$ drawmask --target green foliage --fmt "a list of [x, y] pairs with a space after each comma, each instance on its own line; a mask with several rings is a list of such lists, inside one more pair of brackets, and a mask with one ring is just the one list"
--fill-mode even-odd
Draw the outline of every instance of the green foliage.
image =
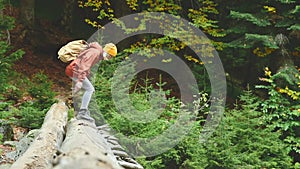
[[[31, 97], [25, 96], [31, 99], [18, 103], [21, 106], [14, 107], [11, 102], [0, 102], [0, 119], [4, 119], [8, 120], [12, 124], [26, 128], [33, 129], [40, 128], [43, 122], [44, 117], [52, 104], [56, 101], [54, 97], [56, 93], [52, 91], [51, 86], [52, 82], [48, 80], [47, 76], [41, 73], [37, 73], [39, 74], [33, 75], [34, 79], [31, 83], [30, 81], [25, 82], [29, 84], [23, 86], [23, 88], [27, 89]], [[26, 87], [27, 85], [31, 87], [28, 88]], [[23, 96], [27, 93], [22, 93]], [[8, 99], [10, 98], [5, 98]]]
[[298, 24], [294, 24], [296, 25], [293, 25], [286, 29], [291, 30], [299, 31], [300, 29], [300, 25]]
[[[240, 104], [232, 110], [228, 110], [212, 138], [203, 144], [199, 144], [198, 138], [201, 131], [202, 117], [195, 123], [191, 133], [172, 149], [160, 155], [139, 159], [140, 163], [147, 168], [272, 168], [292, 168], [289, 153], [300, 153], [299, 128], [299, 91], [297, 87], [299, 83], [294, 71], [288, 70], [283, 70], [279, 73], [263, 79], [266, 85], [257, 86], [267, 90], [268, 97], [261, 102], [249, 92], [245, 92], [240, 98]], [[285, 48], [287, 55], [295, 55], [299, 54], [298, 32], [299, 28], [299, 7], [294, 0], [258, 1], [220, 1], [216, 0], [182, 1], [125, 0], [128, 7], [135, 12], [153, 11], [170, 13], [188, 19], [192, 25], [201, 29], [211, 38], [215, 39], [222, 38], [222, 42], [228, 42], [224, 51], [221, 55], [226, 62], [224, 65], [230, 67], [235, 66], [241, 68], [248, 67], [252, 69], [256, 66], [272, 63], [273, 59]], [[112, 101], [111, 93], [114, 88], [111, 77], [117, 64], [111, 62], [102, 64], [95, 80], [96, 101], [101, 113], [112, 127], [117, 131], [133, 139], [135, 136], [145, 138], [157, 135], [173, 124], [179, 114], [176, 110], [180, 105], [180, 101], [173, 98], [163, 101], [166, 106], [162, 113], [156, 120], [145, 124], [137, 124], [126, 118], [115, 109], [114, 104], [123, 105], [126, 112], [130, 110], [128, 101], [120, 97], [117, 104]], [[176, 53], [185, 53], [182, 57], [196, 63], [192, 65], [198, 81], [202, 82], [200, 87], [209, 90], [207, 83], [207, 75], [201, 62], [188, 53], [187, 45], [175, 40], [171, 37], [148, 35], [142, 38], [138, 37], [132, 44], [118, 55], [124, 58], [135, 52], [145, 56], [146, 60], [158, 54], [164, 55], [160, 50], [153, 52], [153, 48], [167, 50]], [[99, 18], [90, 18], [85, 21], [98, 29], [103, 26], [101, 21], [112, 21], [129, 33], [145, 30], [147, 19], [151, 20], [151, 16], [142, 19], [136, 27], [126, 27], [126, 23], [119, 23], [116, 17], [117, 5], [111, 0], [81, 0], [79, 5], [97, 12]], [[151, 112], [151, 99], [149, 99], [149, 90], [160, 86], [146, 85], [136, 88], [133, 80], [131, 91], [123, 86], [124, 90], [130, 91], [130, 104], [139, 111], [144, 112], [143, 116], [147, 116], [147, 113]], [[175, 30], [176, 24], [169, 23], [160, 26], [173, 33], [169, 35], [179, 34], [186, 35], [188, 30]], [[278, 40], [277, 35], [282, 35], [289, 38], [283, 44]], [[198, 47], [207, 42], [198, 39], [194, 39]], [[256, 62], [255, 56], [264, 57], [263, 64]], [[219, 44], [215, 41], [216, 46], [220, 50], [224, 48], [224, 43]], [[114, 76], [119, 80], [126, 80], [126, 76]], [[217, 25], [223, 25], [228, 36]], [[168, 63], [173, 60], [163, 60]], [[193, 37], [183, 36], [187, 39]], [[132, 70], [124, 70], [125, 73]], [[145, 84], [149, 83], [146, 78]]]
[[[278, 54], [284, 46], [287, 54], [296, 56], [298, 54], [294, 52], [298, 46], [299, 36], [295, 36], [295, 31], [298, 30], [299, 24], [299, 14], [296, 1], [291, 0], [261, 1], [257, 0], [251, 1], [242, 0], [244, 1], [235, 1], [225, 2], [219, 1], [221, 6], [227, 6], [228, 10], [225, 10], [223, 14], [229, 13], [229, 15], [221, 15], [220, 24], [223, 24], [228, 35], [222, 39], [228, 43], [225, 52], [220, 54], [226, 61], [224, 65], [230, 64], [230, 69], [233, 62], [236, 68], [242, 68], [252, 67], [252, 70], [256, 69], [254, 73], [258, 73], [262, 67], [259, 65], [270, 66], [274, 65], [274, 58], [279, 57]], [[279, 34], [289, 38], [287, 43], [285, 43], [283, 47], [276, 39]], [[256, 59], [255, 56], [264, 57], [267, 59]], [[242, 60], [245, 62], [235, 62], [238, 61]], [[261, 64], [254, 65], [258, 62]]]
[[68, 112], [68, 120], [72, 119], [74, 116], [74, 109], [69, 109]]
[[210, 84], [208, 76], [207, 71], [204, 66], [200, 66], [197, 64], [192, 64], [192, 68], [193, 74], [194, 75], [196, 80], [197, 80], [198, 87], [200, 90], [201, 91], [206, 91], [204, 92], [210, 93], [211, 91], [211, 85], [210, 87], [209, 82]]
[[41, 110], [48, 109], [56, 100], [53, 98], [57, 95], [56, 94], [52, 89], [52, 83], [48, 78], [46, 75], [41, 72], [36, 74], [32, 77], [32, 85], [28, 90], [29, 94], [34, 98], [33, 105], [35, 107]]
[[27, 88], [28, 92], [32, 97], [25, 96], [31, 99], [21, 102], [19, 107], [14, 107], [8, 102], [4, 102], [0, 105], [0, 109], [1, 113], [0, 118], [9, 120], [12, 124], [26, 128], [33, 129], [40, 128], [43, 122], [44, 117], [52, 104], [56, 101], [55, 99], [56, 93], [52, 91], [51, 87], [52, 83], [47, 77], [47, 76], [42, 73], [38, 73], [33, 76], [34, 80], [26, 82], [29, 87], [23, 86], [23, 87]]
[[[1, 17], [0, 24], [0, 38], [2, 38], [3, 34], [2, 36], [2, 31], [5, 30], [9, 30], [13, 29], [14, 25], [14, 20], [15, 22], [14, 18], [3, 14], [4, 13], [0, 13], [0, 19]], [[5, 7], [5, 6], [7, 2], [4, 0], [0, 0], [0, 11], [2, 12]]]
[[203, 156], [206, 152], [202, 145], [199, 141], [199, 135], [201, 131], [201, 128], [199, 122], [195, 122], [193, 128], [191, 129], [189, 134], [177, 145], [175, 147], [164, 153], [156, 156], [155, 157], [141, 158], [137, 160], [147, 169], [153, 169], [178, 168], [182, 168], [197, 169], [204, 168], [204, 167], [207, 162], [207, 158], [203, 158]]
[[[3, 136], [3, 134], [0, 134], [0, 144], [2, 144]], [[3, 151], [0, 147], [0, 154], [2, 154], [2, 150]]]
[[5, 105], [5, 108], [4, 109], [0, 109], [0, 119], [11, 120], [9, 121], [13, 120], [11, 118], [13, 117], [13, 113], [12, 111], [8, 111], [10, 110], [12, 106], [11, 104], [7, 102], [4, 102], [0, 104], [1, 106]]
[[300, 101], [299, 97], [300, 93], [299, 83], [300, 83], [299, 77], [299, 73], [296, 69], [289, 67], [281, 69], [281, 71], [273, 75], [271, 71], [266, 67], [265, 72], [266, 78], [261, 78], [262, 81], [268, 83], [265, 85], [259, 85], [255, 88], [263, 89], [267, 90], [268, 96], [261, 104], [262, 108], [262, 111], [270, 126], [282, 133], [282, 138], [290, 147], [291, 152], [296, 152], [298, 157], [300, 153], [300, 145], [299, 147], [300, 139], [300, 133], [298, 132], [300, 128], [300, 105]]
[[[9, 85], [13, 87], [9, 94], [5, 94], [7, 102], [0, 102], [0, 119], [4, 119], [9, 120], [12, 124], [23, 127], [32, 129], [41, 127], [44, 118], [47, 111], [50, 107], [55, 101], [54, 97], [56, 93], [51, 90], [52, 82], [47, 79], [47, 76], [41, 73], [39, 73], [33, 76], [34, 80], [32, 82], [27, 79], [23, 76], [22, 83], [23, 86], [17, 86]], [[7, 96], [14, 96], [16, 92], [16, 98], [20, 98], [22, 96], [28, 97], [29, 100], [21, 102], [19, 107], [14, 107], [11, 98], [15, 103], [16, 99]], [[13, 80], [9, 83], [19, 81], [13, 78], [18, 78], [17, 74], [12, 73], [13, 77], [8, 78]], [[26, 88], [31, 95], [31, 97], [27, 96], [25, 92]], [[18, 88], [22, 88], [22, 91]]]
[[[172, 124], [172, 119], [176, 117], [176, 112], [173, 112], [166, 108], [161, 112], [154, 112], [162, 110], [158, 107], [162, 105], [166, 107], [172, 107], [176, 110], [176, 101], [170, 99], [168, 103], [173, 105], [171, 106], [163, 100], [159, 99], [162, 94], [161, 83], [158, 83], [159, 90], [154, 90], [154, 86], [150, 84], [145, 86], [140, 86], [141, 88], [137, 88], [133, 89], [134, 92], [129, 95], [130, 99], [129, 103], [126, 93], [129, 92], [127, 84], [122, 82], [126, 76], [132, 72], [134, 68], [130, 64], [125, 67], [126, 69], [121, 72], [117, 72], [113, 78], [115, 80], [112, 85], [109, 81], [105, 81], [102, 77], [101, 83], [99, 80], [99, 84], [105, 85], [100, 88], [107, 91], [96, 92], [97, 101], [104, 97], [106, 98], [102, 101], [108, 101], [112, 96], [107, 97], [107, 95], [110, 95], [110, 89], [116, 90], [119, 94], [118, 98], [114, 98], [122, 108], [122, 112], [133, 112], [132, 108], [136, 109], [138, 113], [139, 112], [144, 112], [140, 114], [146, 118], [153, 118], [149, 115], [155, 115], [155, 116], [159, 114], [158, 119], [150, 123], [135, 123], [131, 121], [130, 117], [124, 118], [113, 106], [114, 104], [111, 99], [108, 103], [113, 110], [108, 110], [111, 112], [104, 115], [108, 120], [111, 125], [116, 128], [116, 130], [122, 133], [126, 132], [129, 135], [133, 134], [140, 137], [146, 137], [160, 133], [167, 127]], [[145, 82], [147, 85], [150, 79], [146, 79]], [[106, 110], [101, 110], [101, 112], [108, 111]], [[100, 106], [104, 104], [101, 102]], [[168, 121], [166, 124], [166, 119]], [[107, 105], [105, 108], [107, 109]]]
[[[254, 34], [261, 35], [265, 35], [266, 38], [269, 38], [272, 43], [277, 33], [282, 33], [286, 35], [289, 33], [289, 28], [290, 26], [298, 23], [296, 15], [291, 15], [290, 11], [291, 11], [295, 8], [294, 12], [297, 9], [294, 4], [292, 5], [288, 5], [283, 2], [277, 2], [273, 2], [257, 3], [251, 2], [253, 3], [241, 3], [242, 7], [235, 8], [236, 3], [231, 5], [237, 10], [231, 9], [229, 17], [239, 21], [239, 23], [235, 24], [233, 28], [229, 27], [228, 31], [230, 31], [237, 33], [236, 35], [240, 35], [246, 33], [256, 35]], [[269, 45], [264, 42], [266, 41], [261, 41], [261, 36], [258, 36], [257, 40], [257, 44], [252, 44], [255, 45], [262, 44], [258, 42], [263, 42], [265, 48]], [[278, 24], [282, 25], [280, 29], [277, 30], [277, 25], [274, 29], [274, 25]], [[285, 10], [278, 10], [275, 7], [279, 6]], [[239, 32], [236, 31], [231, 31], [233, 30], [244, 30]], [[252, 25], [246, 24], [248, 22], [254, 24]], [[250, 5], [253, 8], [249, 8]], [[283, 26], [286, 29], [282, 29]], [[284, 22], [285, 24], [281, 24]], [[247, 25], [247, 27], [244, 26]], [[255, 40], [254, 36], [253, 37]], [[275, 45], [270, 45], [273, 46]]]
[[296, 3], [296, 0], [276, 0], [284, 4], [289, 4]]
[[[122, 140], [122, 144], [133, 144], [136, 138], [149, 138], [160, 134], [172, 126], [176, 122], [180, 110], [181, 102], [177, 99], [171, 97], [167, 99], [157, 99], [156, 95], [161, 96], [162, 93], [168, 96], [169, 92], [168, 90], [164, 91], [162, 89], [166, 83], [162, 81], [162, 78], [156, 83], [151, 82], [152, 79], [147, 78], [142, 81], [137, 82], [135, 78], [131, 81], [131, 87], [129, 95], [130, 103], [127, 102], [121, 98], [117, 99], [118, 103], [113, 103], [111, 95], [112, 90], [127, 90], [125, 85], [123, 87], [121, 81], [126, 78], [126, 74], [130, 74], [133, 70], [129, 64], [124, 71], [125, 75], [119, 72], [115, 72], [114, 78], [115, 82], [113, 86], [111, 75], [114, 71], [114, 63], [106, 63], [108, 62], [102, 64], [97, 75], [95, 80], [96, 96], [97, 105], [105, 119], [117, 133], [121, 133], [130, 138], [129, 140]], [[175, 165], [190, 168], [200, 168], [202, 160], [197, 153], [202, 151], [198, 141], [200, 128], [199, 121], [194, 123], [190, 133], [187, 138], [183, 138], [181, 142], [173, 148], [162, 154], [154, 157], [140, 158], [137, 160], [146, 168], [160, 169], [171, 168]], [[149, 122], [140, 122], [142, 123], [135, 122], [123, 114], [116, 110], [115, 104], [121, 104], [126, 111], [130, 105], [141, 112], [145, 112], [139, 115], [147, 117], [156, 113], [155, 119]], [[204, 97], [208, 95], [202, 94], [203, 99], [197, 100], [202, 108], [205, 101]], [[154, 105], [163, 105], [163, 109], [159, 112], [155, 112], [158, 108]], [[137, 144], [136, 146], [139, 151], [143, 151]], [[153, 150], [158, 148], [160, 147], [153, 147]], [[202, 119], [201, 114], [198, 119]], [[200, 110], [205, 111], [206, 109]], [[150, 99], [154, 97], [155, 99]]]
[[[190, 63], [193, 70], [200, 79], [198, 80], [202, 82], [203, 86], [200, 86], [201, 90], [204, 88], [209, 88], [209, 83], [208, 76], [202, 70], [205, 69], [203, 63], [195, 54], [190, 48], [192, 46], [198, 50], [203, 56], [213, 57], [214, 48], [209, 46], [214, 45], [218, 50], [222, 50], [224, 47], [222, 42], [217, 39], [225, 36], [224, 31], [219, 28], [216, 16], [219, 14], [217, 9], [218, 5], [212, 0], [194, 0], [190, 3], [182, 0], [181, 1], [147, 0], [127, 0], [126, 3], [131, 12], [139, 12], [143, 13], [134, 27], [117, 19], [117, 15], [120, 10], [114, 8], [118, 7], [117, 1], [107, 0], [79, 0], [79, 6], [91, 10], [96, 13], [98, 17], [91, 18], [87, 18], [86, 22], [96, 28], [102, 28], [104, 19], [106, 21], [111, 21], [127, 33], [131, 33], [143, 31], [146, 29], [150, 30], [152, 24], [158, 24], [166, 36], [161, 36], [150, 34], [145, 34], [139, 36], [129, 43], [119, 56], [125, 58], [133, 54], [138, 54], [144, 57], [147, 61], [152, 57], [164, 56], [166, 55], [165, 51], [178, 55], [181, 59], [194, 63]], [[200, 28], [211, 40], [197, 37], [193, 32], [193, 28]], [[166, 13], [174, 15], [174, 18], [181, 18], [188, 20], [190, 24], [186, 24], [182, 28], [178, 25], [185, 24], [175, 19], [173, 20], [163, 15]], [[146, 12], [162, 12], [160, 16], [152, 16], [151, 14], [147, 14]], [[168, 58], [161, 58], [162, 62], [165, 63], [172, 62], [172, 59]], [[185, 44], [174, 37], [179, 37], [185, 40], [192, 45]], [[201, 67], [201, 73], [197, 74], [200, 69], [197, 67]], [[158, 21], [163, 21], [163, 25], [162, 23]]]
[[43, 120], [47, 112], [53, 103], [57, 102], [55, 98], [56, 94], [52, 89], [52, 83], [48, 78], [46, 75], [41, 72], [39, 73], [38, 73], [33, 76], [28, 89], [28, 92], [32, 98], [32, 99], [22, 103], [20, 107], [17, 109], [12, 109], [8, 111], [13, 115], [10, 116], [10, 120], [17, 125], [20, 126], [31, 129], [40, 128], [43, 122]]
[[[175, 166], [179, 168], [198, 168], [202, 166], [203, 159], [199, 157], [199, 152], [204, 152], [199, 145], [199, 140], [200, 128], [199, 121], [194, 121], [196, 122], [191, 122], [193, 126], [189, 131], [190, 133], [185, 136], [176, 146], [161, 154], [153, 157], [149, 157], [139, 158], [138, 160], [145, 168], [156, 169], [174, 168]], [[178, 100], [173, 98], [165, 101], [166, 106], [159, 118], [155, 120], [150, 123], [146, 123], [140, 124], [124, 119], [124, 117], [119, 117], [117, 122], [113, 122], [117, 119], [113, 119], [112, 123], [120, 132], [124, 133], [133, 139], [136, 137], [144, 138], [148, 138], [156, 136], [160, 134], [171, 127], [178, 118], [180, 108], [179, 108], [181, 104]], [[149, 105], [144, 103], [147, 103], [147, 96], [144, 95], [147, 93], [133, 93], [134, 97], [132, 97], [133, 104], [136, 106], [135, 103], [139, 103], [137, 108], [148, 109]], [[152, 147], [154, 152], [157, 148], [160, 149], [165, 147]], [[140, 148], [137, 144], [135, 148]], [[125, 140], [129, 142], [133, 140], [131, 140]], [[203, 105], [202, 101], [200, 104]], [[171, 142], [175, 140], [170, 140]]]
[[269, 21], [264, 19], [265, 18], [259, 18], [253, 15], [254, 14], [247, 13], [243, 13], [235, 11], [230, 11], [230, 15], [229, 16], [235, 19], [247, 21], [259, 26], [264, 26], [262, 27], [266, 26], [271, 25]]
[[245, 34], [245, 39], [251, 44], [257, 43], [257, 42], [261, 43], [266, 47], [272, 48], [275, 49], [279, 48], [276, 44], [276, 43], [272, 36], [265, 35], [251, 34]]
[[225, 116], [220, 123], [218, 127], [215, 131], [212, 137], [207, 140], [203, 143], [199, 142], [199, 135], [201, 132], [201, 126], [199, 121], [195, 123], [193, 128], [190, 133], [176, 146], [163, 154], [152, 157], [138, 159], [141, 164], [146, 168], [162, 168], [160, 169], [171, 168], [212, 169], [219, 168], [227, 169], [236, 168], [292, 168], [292, 161], [288, 154], [289, 150], [288, 146], [280, 140], [280, 133], [273, 131], [273, 127], [267, 127], [267, 122], [264, 117], [263, 113], [260, 112], [260, 103], [257, 98], [249, 91], [245, 91], [240, 97], [240, 104], [232, 110], [226, 111]]
[[7, 87], [5, 87], [4, 98], [5, 98], [11, 102], [15, 102], [15, 104], [18, 104], [18, 102], [23, 100], [23, 99], [27, 97], [28, 93], [27, 94], [27, 89], [33, 85], [29, 78], [25, 75], [24, 74], [13, 71], [10, 71], [10, 74], [7, 79], [7, 83], [8, 83]]
[[5, 92], [8, 88], [12, 88], [13, 86], [8, 83], [8, 76], [10, 76], [11, 68], [14, 62], [20, 58], [21, 58], [24, 53], [23, 51], [19, 50], [16, 51], [12, 53], [10, 51], [12, 47], [10, 46], [5, 42], [0, 40], [0, 73], [1, 71], [0, 79], [0, 83], [2, 84], [0, 88], [0, 93]]
[[26, 128], [33, 129], [35, 129], [40, 128], [43, 123], [45, 115], [47, 111], [45, 108], [45, 110], [41, 110], [35, 107], [35, 105], [26, 104], [26, 105], [20, 107], [15, 113], [16, 121], [16, 125], [19, 126]]
[[291, 159], [288, 155], [289, 151], [286, 145], [279, 139], [281, 133], [274, 132], [272, 127], [267, 127], [263, 114], [259, 109], [259, 100], [249, 91], [245, 91], [240, 97], [240, 103], [235, 109], [227, 111], [223, 119], [213, 137], [206, 142], [203, 146], [206, 151], [204, 155], [207, 159], [207, 162], [203, 168], [253, 168], [290, 168], [291, 164]]
[[297, 14], [298, 13], [299, 15], [300, 11], [300, 5], [297, 5], [293, 11], [290, 13], [295, 14]]
[[[33, 128], [39, 128], [43, 122], [44, 117], [46, 112], [55, 101], [54, 96], [55, 98], [56, 93], [51, 90], [52, 84], [44, 74], [40, 73], [37, 74], [32, 77], [32, 83], [25, 77], [15, 72], [12, 68], [15, 61], [21, 58], [25, 51], [19, 50], [15, 50], [10, 44], [10, 37], [6, 37], [8, 31], [14, 28], [14, 18], [4, 15], [3, 11], [5, 7], [7, 1], [0, 0], [0, 68], [0, 85], [0, 119], [4, 119], [8, 121], [13, 124], [32, 129]], [[24, 95], [29, 99], [25, 101], [21, 99]], [[26, 89], [31, 96], [32, 97], [28, 97]]]
[[[127, 0], [126, 3], [130, 9], [134, 12], [161, 12], [171, 14], [182, 17], [189, 20], [196, 27], [201, 29], [211, 37], [225, 37], [224, 31], [218, 28], [217, 22], [213, 16], [218, 14], [217, 5], [214, 1], [210, 0], [203, 0], [195, 2], [192, 2], [192, 4], [186, 3], [186, 7], [182, 8], [183, 1], [173, 1], [155, 0], [157, 1], [149, 0], [143, 0], [139, 1], [135, 0]], [[79, 0], [79, 6], [83, 8], [88, 8], [92, 10], [98, 14], [98, 18], [90, 18], [86, 19], [86, 22], [94, 27], [101, 28], [102, 26], [101, 20], [108, 19], [109, 21], [113, 21], [116, 25], [120, 26], [125, 32], [133, 32], [140, 31], [145, 29], [146, 23], [154, 16], [146, 16], [145, 18], [141, 18], [140, 24], [133, 28], [130, 24], [129, 28], [125, 23], [120, 23], [115, 14], [120, 11], [113, 8], [119, 5], [110, 0]], [[183, 48], [179, 48], [179, 46], [186, 46], [182, 43], [179, 45], [164, 45], [167, 44], [179, 44], [173, 39], [162, 37], [156, 38], [158, 37], [153, 38], [152, 36], [145, 36], [145, 40], [139, 39], [137, 44], [142, 44], [146, 47], [151, 40], [155, 41], [155, 43], [151, 43], [161, 47], [163, 45], [168, 46], [171, 51], [176, 51], [180, 50], [183, 51]], [[178, 27], [178, 23], [168, 20], [161, 27], [169, 26], [165, 30], [173, 29]], [[216, 43], [220, 50], [222, 47], [222, 43], [218, 42], [220, 43]], [[177, 29], [174, 33], [182, 31]], [[197, 4], [194, 7], [193, 3]], [[161, 20], [165, 20], [162, 17]], [[190, 32], [186, 32], [187, 35]], [[154, 17], [153, 19], [158, 20]]]
[[[8, 102], [0, 102], [0, 111], [2, 111], [7, 110], [10, 105], [12, 104]], [[1, 113], [0, 115], [1, 119], [3, 117]]]
[[[2, 144], [3, 136], [3, 134], [0, 134], [0, 144]], [[0, 152], [1, 154], [1, 149]]]
[[[2, 13], [0, 13], [0, 73], [1, 71], [0, 78], [0, 82], [1, 86], [0, 87], [0, 99], [2, 94], [2, 93], [7, 91], [7, 89], [15, 91], [14, 86], [8, 83], [8, 76], [10, 76], [12, 66], [14, 62], [20, 58], [21, 58], [24, 53], [22, 50], [12, 51], [12, 46], [9, 45], [7, 41], [5, 41], [5, 35], [4, 31], [8, 31], [14, 27], [14, 19], [11, 17], [7, 16]], [[4, 10], [5, 5], [4, 1], [0, 0], [0, 11]]]

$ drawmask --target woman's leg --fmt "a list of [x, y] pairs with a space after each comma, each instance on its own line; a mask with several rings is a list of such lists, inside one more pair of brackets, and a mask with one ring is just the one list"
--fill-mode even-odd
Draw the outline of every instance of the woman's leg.
[[[82, 89], [84, 89], [84, 94], [81, 99], [77, 98], [80, 97], [79, 96], [75, 94], [73, 97], [77, 96], [76, 97], [76, 98], [73, 98], [74, 104], [74, 109], [75, 107], [76, 111], [79, 111], [79, 109], [88, 109], [88, 106], [91, 99], [92, 95], [95, 90], [93, 86], [89, 80], [88, 78], [85, 78], [83, 82]], [[71, 78], [73, 81], [73, 86], [75, 86], [76, 85], [76, 81], [79, 79], [73, 77]], [[80, 101], [81, 100], [81, 104], [82, 105], [78, 104]]]
[[[88, 78], [85, 78], [83, 82], [82, 89], [86, 91], [84, 93], [81, 100], [81, 104], [80, 109], [76, 111], [75, 116], [77, 119], [82, 120], [86, 120], [91, 122], [94, 123], [95, 121], [91, 116], [90, 118], [90, 113], [88, 109], [89, 103], [91, 99], [92, 95], [95, 90], [93, 86], [89, 80]], [[74, 82], [74, 84], [77, 80], [76, 78], [72, 78]]]
[[82, 101], [80, 109], [85, 109], [87, 110], [91, 99], [92, 97], [93, 92], [95, 91], [94, 87], [91, 83], [88, 78], [85, 78], [83, 82], [83, 86], [82, 87], [85, 91], [82, 98]]

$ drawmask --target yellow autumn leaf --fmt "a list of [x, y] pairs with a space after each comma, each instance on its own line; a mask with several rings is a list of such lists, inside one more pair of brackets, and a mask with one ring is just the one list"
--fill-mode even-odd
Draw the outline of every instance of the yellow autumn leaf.
[[264, 7], [268, 12], [272, 13], [276, 13], [276, 8], [274, 7], [268, 6], [264, 6]]
[[110, 0], [105, 0], [105, 3], [110, 6], [111, 5], [109, 1]]
[[172, 61], [172, 58], [168, 58], [170, 59], [163, 59], [162, 62], [164, 63], [168, 63]]
[[113, 13], [114, 12], [112, 8], [108, 8], [108, 11], [109, 13]]

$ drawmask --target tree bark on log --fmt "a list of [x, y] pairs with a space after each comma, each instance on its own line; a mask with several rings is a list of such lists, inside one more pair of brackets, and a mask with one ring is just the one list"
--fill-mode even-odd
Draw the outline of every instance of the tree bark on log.
[[11, 169], [47, 169], [52, 168], [52, 160], [55, 153], [56, 153], [64, 138], [65, 133], [64, 129], [67, 123], [68, 108], [62, 101], [53, 105], [47, 113], [42, 126], [40, 132], [30, 146], [26, 151], [11, 167]]
[[133, 159], [129, 157], [129, 156], [118, 142], [116, 138], [109, 133], [110, 129], [108, 125], [105, 125], [98, 127], [93, 123], [83, 120], [72, 119], [67, 123], [68, 108], [62, 101], [53, 105], [47, 113], [43, 124], [39, 132], [34, 140], [24, 154], [18, 159], [15, 162], [10, 169], [69, 169], [73, 168], [80, 169], [125, 169], [142, 169], [144, 168]]
[[118, 163], [110, 148], [106, 143], [105, 139], [98, 133], [95, 124], [86, 121], [73, 119], [69, 121], [67, 128], [67, 134], [65, 139], [61, 147], [61, 153], [54, 162], [54, 169], [70, 169], [68, 168], [85, 169], [87, 168], [92, 169], [124, 169]]

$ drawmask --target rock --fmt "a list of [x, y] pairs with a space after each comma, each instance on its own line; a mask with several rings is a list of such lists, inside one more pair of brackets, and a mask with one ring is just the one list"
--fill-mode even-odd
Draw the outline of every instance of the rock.
[[35, 130], [28, 131], [30, 132], [18, 142], [15, 143], [16, 149], [15, 151], [10, 152], [6, 154], [6, 157], [11, 160], [15, 161], [26, 151], [33, 141], [38, 134], [40, 130], [39, 129], [35, 129]]
[[0, 119], [0, 134], [4, 136], [3, 137], [0, 141], [2, 142], [8, 140], [12, 140], [13, 138], [13, 130], [11, 126], [8, 121], [7, 121]]
[[17, 126], [13, 126], [14, 139], [13, 137], [13, 139], [17, 141], [21, 140], [22, 138], [28, 134], [29, 130], [28, 128], [19, 127]]
[[15, 147], [17, 143], [17, 141], [6, 141], [2, 144], [5, 146]]

